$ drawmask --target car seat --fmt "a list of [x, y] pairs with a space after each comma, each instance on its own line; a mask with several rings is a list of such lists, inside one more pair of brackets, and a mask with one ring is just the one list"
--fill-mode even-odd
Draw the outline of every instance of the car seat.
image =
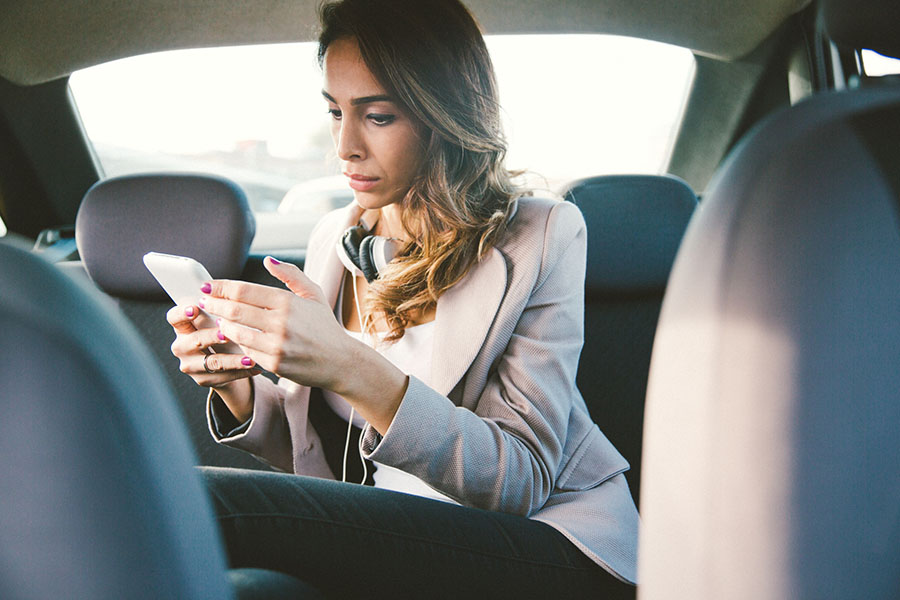
[[[900, 197], [900, 86], [888, 85], [819, 94], [767, 119], [737, 146], [716, 175], [676, 259], [660, 319], [651, 365], [645, 422], [642, 515], [639, 568], [642, 598], [900, 598]], [[896, 3], [871, 2], [838, 12], [842, 17], [897, 14]], [[900, 55], [895, 19], [867, 23], [891, 43], [874, 47]], [[866, 32], [864, 23], [841, 21], [841, 28], [857, 34]], [[845, 40], [857, 47], [873, 47], [863, 40]]]
[[113, 305], [87, 286], [66, 277], [48, 263], [6, 240], [0, 246], [0, 378], [4, 433], [0, 438], [0, 540], [0, 596], [13, 598], [230, 598], [224, 558], [208, 501], [192, 466], [191, 449], [161, 372], [132, 327]]
[[585, 286], [585, 339], [577, 374], [577, 384], [595, 421], [632, 466], [625, 475], [636, 504], [639, 497], [644, 400], [653, 339], [660, 308], [670, 270], [685, 230], [697, 204], [697, 197], [687, 184], [673, 176], [639, 175], [610, 175], [579, 180], [568, 185], [563, 191], [564, 196], [580, 208], [587, 224], [588, 250]]
[[[209, 434], [204, 406], [207, 392], [179, 370], [179, 363], [169, 350], [175, 335], [165, 316], [173, 303], [143, 265], [142, 256], [150, 251], [190, 256], [203, 264], [215, 278], [240, 278], [247, 265], [248, 251], [255, 229], [255, 222], [244, 193], [236, 184], [223, 178], [205, 175], [155, 173], [112, 178], [100, 181], [88, 190], [79, 209], [76, 221], [76, 239], [82, 263], [59, 263], [60, 267], [68, 271], [84, 269], [98, 287], [112, 297], [136, 327], [157, 358], [176, 394], [200, 464], [261, 469], [269, 468], [248, 454], [217, 444]], [[266, 274], [272, 284], [278, 283]]]
[[315, 589], [291, 576], [278, 572], [252, 568], [225, 570], [224, 554], [206, 493], [193, 466], [196, 461], [170, 391], [156, 361], [117, 307], [86, 282], [67, 276], [14, 240], [0, 240], [0, 371], [0, 406], [4, 413], [4, 435], [0, 437], [0, 480], [0, 597], [15, 599], [76, 598], [111, 599], [228, 599], [234, 591], [238, 600], [322, 597]]

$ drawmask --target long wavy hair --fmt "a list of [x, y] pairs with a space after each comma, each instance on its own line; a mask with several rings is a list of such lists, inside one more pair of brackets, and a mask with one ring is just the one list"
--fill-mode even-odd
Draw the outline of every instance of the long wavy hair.
[[425, 158], [420, 172], [401, 203], [401, 222], [411, 240], [371, 285], [364, 301], [364, 330], [374, 334], [373, 314], [382, 313], [390, 329], [384, 340], [391, 342], [401, 339], [411, 316], [431, 309], [443, 293], [459, 281], [503, 236], [517, 196], [521, 194], [503, 163], [507, 148], [501, 125], [497, 87], [493, 66], [479, 27], [467, 9], [457, 0], [345, 0], [321, 4], [318, 62], [322, 66], [329, 44], [341, 38], [355, 38], [366, 66], [391, 96], [424, 127]]

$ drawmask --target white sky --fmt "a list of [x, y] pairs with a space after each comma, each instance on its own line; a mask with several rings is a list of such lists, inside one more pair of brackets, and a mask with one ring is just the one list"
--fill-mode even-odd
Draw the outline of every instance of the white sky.
[[[693, 58], [687, 50], [652, 42], [609, 36], [500, 36], [487, 39], [497, 72], [510, 147], [507, 167], [531, 169], [555, 182], [604, 173], [659, 172], [665, 167], [669, 147], [693, 71]], [[326, 108], [320, 94], [322, 78], [314, 58], [315, 44], [274, 45], [167, 52], [117, 61], [75, 73], [70, 82], [88, 134], [93, 141], [142, 150], [182, 154], [231, 149], [237, 140], [267, 140], [271, 154], [293, 158], [308, 150], [308, 139], [327, 126]]]

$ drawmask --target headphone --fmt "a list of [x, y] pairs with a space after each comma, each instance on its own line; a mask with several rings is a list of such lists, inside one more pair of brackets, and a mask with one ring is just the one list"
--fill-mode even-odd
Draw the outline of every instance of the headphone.
[[[354, 276], [363, 275], [369, 284], [379, 276], [379, 272], [397, 255], [401, 247], [399, 240], [375, 235], [362, 224], [348, 228], [341, 237], [336, 244], [336, 251], [340, 260], [347, 270]], [[348, 454], [352, 430], [353, 416], [355, 411], [351, 405], [344, 450], [342, 480], [346, 482]], [[353, 287], [357, 313], [360, 324], [364, 323], [355, 284]], [[363, 467], [363, 478], [361, 484], [367, 479], [367, 465], [360, 455]]]
[[363, 275], [369, 284], [378, 277], [381, 270], [396, 256], [400, 249], [400, 243], [397, 239], [374, 235], [362, 225], [357, 225], [347, 229], [336, 245], [337, 254], [343, 264], [354, 276]]

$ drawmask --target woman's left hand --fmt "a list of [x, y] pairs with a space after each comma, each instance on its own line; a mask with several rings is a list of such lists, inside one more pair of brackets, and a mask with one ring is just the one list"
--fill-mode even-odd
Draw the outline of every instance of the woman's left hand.
[[352, 339], [344, 333], [328, 305], [321, 288], [313, 282], [295, 265], [273, 261], [270, 256], [263, 262], [268, 271], [287, 286], [288, 290], [239, 281], [213, 280], [201, 290], [206, 294], [201, 300], [201, 307], [219, 317], [219, 329], [228, 339], [238, 343], [257, 364], [272, 372], [301, 384], [333, 389], [340, 374], [335, 371], [348, 351], [347, 341]]

